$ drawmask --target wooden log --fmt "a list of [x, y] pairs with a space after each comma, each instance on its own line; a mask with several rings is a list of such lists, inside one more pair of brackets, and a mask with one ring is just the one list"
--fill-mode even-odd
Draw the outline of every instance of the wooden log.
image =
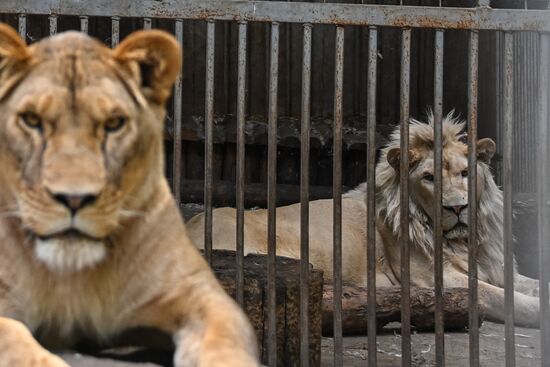
[[[277, 366], [300, 366], [300, 275], [299, 260], [277, 257], [276, 266], [277, 271], [276, 280], [277, 349]], [[251, 322], [258, 338], [263, 362], [267, 363], [267, 324], [267, 255], [247, 255], [244, 259], [244, 310]], [[309, 316], [309, 337], [310, 351], [309, 366], [320, 366], [321, 346], [322, 300], [323, 275], [321, 271], [310, 267]], [[234, 298], [236, 293], [236, 272], [235, 251], [214, 250], [212, 260], [212, 268], [226, 291]]]
[[[362, 287], [343, 286], [343, 306], [342, 321], [344, 334], [348, 335], [365, 334], [367, 329], [367, 289]], [[444, 324], [446, 330], [463, 330], [468, 327], [468, 288], [447, 288], [443, 290], [444, 306]], [[418, 331], [434, 331], [435, 296], [433, 288], [423, 288], [411, 287], [411, 323]], [[401, 298], [400, 287], [383, 287], [377, 288], [376, 296], [377, 300], [377, 327], [381, 328], [391, 322], [401, 322]], [[334, 298], [333, 287], [325, 285], [323, 293], [323, 335], [331, 335], [333, 323], [333, 302]]]

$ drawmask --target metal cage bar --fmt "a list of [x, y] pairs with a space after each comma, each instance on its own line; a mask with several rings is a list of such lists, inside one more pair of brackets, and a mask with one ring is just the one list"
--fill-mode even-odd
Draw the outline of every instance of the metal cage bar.
[[26, 40], [27, 28], [27, 18], [26, 14], [19, 14], [18, 17], [18, 32], [23, 40]]
[[512, 126], [513, 122], [513, 33], [506, 32], [504, 35], [504, 101], [503, 140], [503, 161], [502, 165], [503, 169], [503, 199], [504, 223], [503, 227], [504, 249], [504, 273], [505, 315], [505, 346], [506, 366], [511, 367], [515, 366], [515, 337], [514, 314], [514, 267], [513, 250], [512, 227], [512, 156], [513, 130]]
[[468, 258], [469, 318], [469, 356], [470, 366], [474, 367], [479, 366], [479, 320], [478, 297], [478, 280], [477, 257], [478, 253], [477, 232], [477, 146], [478, 92], [478, 58], [479, 36], [477, 31], [471, 31], [469, 37], [468, 74]]
[[148, 17], [144, 17], [143, 20], [143, 29], [148, 30], [152, 28], [152, 19]]
[[401, 332], [402, 366], [410, 366], [411, 362], [411, 330], [410, 325], [411, 321], [410, 298], [410, 258], [409, 235], [409, 135], [410, 101], [410, 67], [411, 29], [402, 29], [401, 50], [400, 103], [400, 147], [401, 151], [400, 162], [400, 246], [401, 250], [400, 257], [401, 263], [400, 268], [401, 290]]
[[300, 343], [300, 366], [309, 366], [309, 175], [310, 153], [310, 119], [311, 75], [312, 35], [312, 24], [303, 24], [302, 85], [301, 116], [301, 155], [300, 178], [300, 234], [301, 238], [300, 265], [300, 330], [301, 334]]
[[114, 48], [117, 46], [120, 40], [120, 18], [116, 16], [112, 16], [114, 17], [111, 17], [111, 47]]
[[[173, 139], [173, 179], [172, 186], [174, 197], [179, 208], [181, 204], [181, 189], [182, 167], [182, 78], [183, 78], [181, 70], [174, 84], [174, 98]], [[180, 45], [183, 43], [183, 22], [180, 18], [175, 21], [175, 35], [176, 39]]]
[[57, 15], [53, 14], [48, 17], [49, 21], [49, 36], [54, 35], [57, 33], [58, 19]]
[[236, 198], [237, 216], [236, 221], [237, 225], [236, 240], [236, 263], [237, 267], [236, 280], [236, 299], [241, 307], [244, 303], [244, 201], [245, 169], [245, 131], [246, 97], [247, 63], [247, 22], [239, 22], [238, 33], [237, 99], [237, 143], [236, 182]]
[[443, 96], [443, 67], [444, 45], [444, 30], [435, 30], [434, 77], [434, 104], [433, 108], [434, 136], [434, 204], [435, 205], [433, 227], [434, 225], [434, 269], [435, 291], [435, 335], [436, 357], [436, 366], [445, 366], [444, 339], [443, 308], [443, 269], [442, 212], [442, 118]]
[[546, 366], [550, 365], [550, 325], [550, 315], [549, 290], [550, 274], [548, 266], [550, 262], [550, 231], [548, 226], [550, 217], [550, 196], [548, 180], [550, 175], [549, 160], [550, 151], [548, 147], [549, 139], [550, 110], [548, 106], [549, 101], [550, 75], [549, 65], [550, 55], [550, 35], [544, 33], [540, 38], [539, 76], [538, 107], [538, 136], [537, 183], [537, 211], [539, 258], [539, 300], [540, 304], [541, 352], [542, 365]]
[[80, 16], [80, 31], [87, 34], [88, 32], [89, 17], [87, 16]]
[[343, 122], [342, 109], [343, 87], [344, 51], [344, 28], [339, 26], [336, 29], [335, 65], [334, 84], [334, 117], [333, 140], [333, 267], [334, 289], [334, 324], [333, 328], [334, 344], [334, 366], [343, 366], [342, 300], [342, 130]]
[[276, 366], [277, 362], [277, 337], [276, 300], [276, 205], [277, 147], [277, 106], [278, 100], [279, 44], [279, 23], [275, 22], [271, 24], [270, 44], [270, 51], [268, 121], [268, 221], [268, 330], [268, 363], [270, 367]]
[[205, 105], [205, 153], [204, 194], [205, 216], [205, 256], [207, 261], [211, 264], [212, 256], [212, 196], [213, 174], [212, 170], [213, 158], [213, 142], [214, 98], [215, 48], [215, 22], [210, 19], [207, 23], [206, 50], [206, 66]]
[[377, 331], [376, 314], [376, 227], [374, 218], [376, 214], [375, 207], [375, 197], [376, 147], [376, 100], [377, 78], [378, 40], [378, 29], [370, 26], [369, 31], [368, 58], [367, 101], [367, 190], [366, 194], [367, 208], [367, 294], [367, 302], [368, 366], [376, 366], [377, 362], [376, 329]]

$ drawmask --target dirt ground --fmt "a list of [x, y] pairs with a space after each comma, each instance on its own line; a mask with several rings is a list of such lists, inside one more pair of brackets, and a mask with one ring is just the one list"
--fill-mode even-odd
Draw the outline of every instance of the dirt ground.
[[[101, 356], [91, 356], [68, 352], [61, 355], [72, 367], [146, 367], [171, 366], [171, 354], [166, 352], [155, 352], [132, 349], [124, 349], [108, 352]], [[480, 353], [481, 365], [485, 367], [500, 367], [505, 365], [504, 340], [504, 325], [484, 322], [480, 330]], [[524, 367], [535, 366], [540, 366], [540, 334], [539, 330], [516, 328], [516, 365]], [[390, 367], [400, 365], [400, 352], [401, 340], [397, 329], [388, 328], [377, 339], [377, 358], [379, 367]], [[445, 333], [445, 342], [446, 366], [468, 366], [468, 333]], [[435, 356], [434, 333], [413, 333], [412, 338], [413, 366], [435, 366]], [[345, 337], [344, 342], [344, 367], [366, 366], [367, 352], [367, 337]], [[323, 338], [322, 349], [322, 367], [333, 365], [333, 340], [329, 338]]]

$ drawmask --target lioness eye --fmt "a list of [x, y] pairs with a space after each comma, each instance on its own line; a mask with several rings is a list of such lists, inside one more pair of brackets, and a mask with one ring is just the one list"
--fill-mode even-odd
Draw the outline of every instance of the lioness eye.
[[20, 119], [21, 118], [25, 125], [31, 128], [41, 130], [42, 128], [42, 119], [36, 114], [32, 112], [26, 112], [21, 114], [20, 115]]
[[429, 173], [425, 173], [423, 176], [423, 180], [424, 179], [428, 181], [433, 182], [434, 178], [434, 176], [433, 175]]
[[463, 177], [467, 177], [468, 175], [468, 170], [464, 170], [461, 172], [461, 176]]
[[126, 118], [122, 117], [113, 117], [108, 119], [107, 119], [104, 124], [104, 129], [108, 132], [114, 132], [120, 129], [124, 126], [126, 122]]

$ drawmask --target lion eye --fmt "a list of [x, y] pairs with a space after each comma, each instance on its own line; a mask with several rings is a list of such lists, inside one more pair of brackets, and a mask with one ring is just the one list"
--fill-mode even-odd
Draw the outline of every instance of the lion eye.
[[104, 124], [104, 129], [108, 132], [114, 132], [121, 129], [126, 123], [127, 118], [123, 117], [114, 117], [107, 119]]
[[434, 177], [433, 175], [429, 173], [425, 173], [423, 176], [423, 180], [424, 179], [427, 181], [432, 182], [434, 181]]
[[468, 175], [468, 170], [464, 170], [462, 171], [461, 172], [461, 176], [463, 177], [467, 177]]
[[20, 117], [26, 126], [31, 128], [41, 130], [42, 128], [42, 120], [38, 114], [31, 112], [26, 112], [21, 114], [20, 113]]

